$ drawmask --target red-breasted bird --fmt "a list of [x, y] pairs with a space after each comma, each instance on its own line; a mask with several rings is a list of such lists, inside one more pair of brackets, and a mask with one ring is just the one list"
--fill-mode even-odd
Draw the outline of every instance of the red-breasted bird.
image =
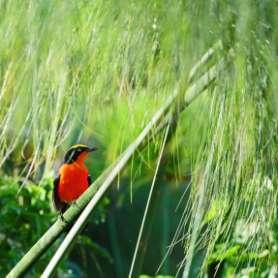
[[94, 151], [98, 148], [90, 148], [85, 145], [78, 144], [73, 146], [66, 152], [63, 165], [59, 168], [59, 176], [54, 180], [53, 201], [54, 206], [61, 214], [68, 208], [69, 204], [76, 200], [83, 192], [87, 190], [87, 189], [91, 183], [91, 179], [87, 168], [84, 163], [90, 152]]

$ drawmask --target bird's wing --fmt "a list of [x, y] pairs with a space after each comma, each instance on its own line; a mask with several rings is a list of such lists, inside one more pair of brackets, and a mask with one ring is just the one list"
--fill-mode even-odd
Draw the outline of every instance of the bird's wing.
[[87, 179], [88, 181], [88, 186], [90, 186], [92, 182], [91, 176], [89, 174]]
[[68, 207], [68, 205], [60, 200], [58, 193], [58, 188], [60, 180], [60, 176], [56, 177], [53, 183], [54, 183], [53, 195], [52, 196], [53, 204], [55, 209], [61, 213], [65, 212], [65, 211]]

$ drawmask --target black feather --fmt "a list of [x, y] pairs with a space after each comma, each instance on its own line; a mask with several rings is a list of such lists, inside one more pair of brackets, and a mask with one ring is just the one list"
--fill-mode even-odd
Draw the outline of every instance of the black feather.
[[63, 213], [67, 210], [68, 206], [66, 203], [61, 201], [58, 194], [58, 189], [60, 178], [60, 176], [58, 176], [54, 181], [54, 188], [52, 197], [54, 208], [61, 213]]
[[88, 186], [90, 186], [92, 182], [91, 176], [89, 174], [87, 179], [88, 181]]

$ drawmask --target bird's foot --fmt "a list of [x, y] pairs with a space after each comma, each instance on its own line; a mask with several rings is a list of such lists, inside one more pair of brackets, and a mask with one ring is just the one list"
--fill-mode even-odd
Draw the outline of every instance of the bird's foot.
[[60, 212], [59, 217], [59, 219], [67, 225], [71, 223], [65, 219], [62, 212], [61, 214]]

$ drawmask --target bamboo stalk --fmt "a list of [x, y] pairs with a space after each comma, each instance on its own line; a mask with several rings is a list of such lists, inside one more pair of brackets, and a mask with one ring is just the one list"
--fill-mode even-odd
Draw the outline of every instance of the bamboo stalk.
[[106, 190], [128, 161], [130, 157], [134, 154], [137, 149], [144, 141], [150, 133], [161, 120], [163, 116], [167, 113], [172, 104], [175, 100], [178, 94], [177, 88], [171, 97], [168, 97], [165, 103], [155, 114], [151, 120], [139, 135], [134, 141], [118, 159], [112, 166], [108, 167], [105, 171], [89, 188], [76, 202], [76, 205], [72, 206], [65, 212], [64, 217], [66, 221], [57, 220], [49, 229], [16, 265], [6, 277], [18, 277], [26, 272], [32, 265], [44, 252], [59, 236], [64, 231], [67, 226], [66, 222], [71, 223], [87, 204], [91, 201], [94, 207], [96, 201], [98, 201]]
[[[73, 226], [59, 247], [55, 254], [42, 274], [42, 278], [48, 278], [53, 272], [74, 239], [82, 228], [93, 209], [109, 187], [128, 161], [144, 139], [151, 130], [154, 123], [158, 122], [158, 119], [163, 115], [162, 112], [166, 107], [170, 108], [170, 106], [178, 96], [177, 90], [176, 93], [169, 97], [165, 107], [163, 110], [158, 111], [153, 118], [133, 143], [128, 148], [123, 156], [122, 161], [113, 169], [111, 173], [107, 178], [86, 207], [82, 212]], [[224, 63], [222, 58], [218, 64], [214, 66], [195, 83], [188, 89], [184, 99], [184, 107], [188, 106], [216, 77], [218, 73], [223, 67]], [[133, 268], [133, 264], [132, 266], [129, 275], [131, 275]], [[135, 259], [137, 250], [135, 248], [135, 252], [134, 261]], [[139, 237], [142, 235], [139, 233]], [[142, 233], [141, 229], [140, 233]]]
[[205, 64], [212, 58], [216, 51], [223, 49], [223, 45], [221, 40], [219, 40], [204, 54], [201, 58], [192, 68], [189, 73], [188, 81], [189, 83], [192, 82], [194, 77], [199, 69], [200, 68]]
[[[63, 222], [59, 218], [34, 245], [15, 266], [8, 274], [7, 277], [18, 277], [24, 274], [40, 257], [47, 249], [61, 234], [70, 223], [80, 214], [79, 217], [69, 233], [67, 239], [73, 239], [78, 232], [92, 210], [120, 172], [124, 167], [137, 149], [145, 143], [147, 138], [156, 127], [159, 126], [158, 131], [166, 127], [163, 123], [164, 117], [168, 115], [169, 110], [179, 97], [180, 93], [176, 88], [174, 93], [168, 97], [163, 106], [158, 110], [150, 121], [139, 135], [119, 157], [111, 166], [106, 169], [103, 173], [76, 202], [76, 205], [71, 207], [65, 212], [64, 217], [67, 223]], [[190, 104], [216, 77], [219, 72], [223, 67], [223, 61], [222, 61], [212, 68], [214, 69], [203, 75], [201, 78], [188, 88], [185, 95], [184, 102], [182, 105], [183, 109]], [[61, 257], [68, 247], [66, 243], [62, 243], [63, 249], [59, 249], [61, 253], [59, 256]]]

